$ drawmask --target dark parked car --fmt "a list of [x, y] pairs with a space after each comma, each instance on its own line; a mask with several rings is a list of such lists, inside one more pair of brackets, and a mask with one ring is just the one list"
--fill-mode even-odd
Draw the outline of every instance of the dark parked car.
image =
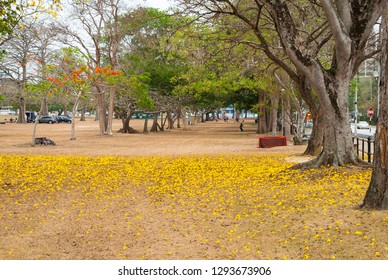
[[55, 117], [49, 116], [44, 116], [40, 118], [39, 118], [38, 122], [41, 123], [47, 123], [52, 124], [57, 122]]
[[69, 117], [65, 116], [58, 116], [57, 118], [57, 122], [59, 123], [63, 122], [67, 123], [71, 123], [72, 121], [73, 120]]

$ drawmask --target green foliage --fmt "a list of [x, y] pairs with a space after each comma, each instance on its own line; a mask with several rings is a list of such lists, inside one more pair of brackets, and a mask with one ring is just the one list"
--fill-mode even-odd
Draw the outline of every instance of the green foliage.
[[55, 102], [48, 104], [48, 110], [52, 112], [58, 112], [58, 115], [61, 115], [64, 109], [65, 106], [67, 110], [71, 110], [71, 106], [69, 104], [67, 105], [62, 104], [62, 103]]
[[[128, 101], [128, 98], [134, 100], [139, 108], [140, 109], [144, 109], [151, 110], [155, 107], [153, 102], [149, 95], [149, 85], [150, 79], [149, 73], [141, 73], [143, 74], [128, 76], [121, 76], [119, 81], [117, 85], [117, 95], [118, 99], [126, 98]], [[127, 106], [124, 104], [118, 104], [115, 106]]]
[[131, 75], [138, 75], [144, 73], [149, 73], [149, 87], [154, 91], [167, 93], [171, 92], [174, 86], [171, 81], [173, 77], [179, 74], [185, 66], [169, 40], [173, 31], [179, 26], [179, 19], [171, 16], [162, 11], [152, 8], [140, 8], [126, 14], [121, 21], [122, 36], [129, 41], [127, 52], [121, 62], [125, 72]]
[[367, 114], [368, 108], [371, 107], [376, 110], [378, 101], [377, 102], [378, 96], [378, 82], [377, 78], [366, 76], [358, 75], [353, 78], [350, 85], [349, 94], [349, 111], [354, 113], [354, 105], [356, 90], [357, 92], [357, 104], [359, 116], [359, 120], [364, 120], [368, 119]]
[[140, 108], [151, 110], [155, 108], [154, 104], [148, 93], [149, 91], [149, 85], [148, 85], [151, 79], [148, 73], [143, 73], [140, 75], [138, 75], [130, 77], [128, 81], [130, 85], [131, 91], [131, 92], [136, 98], [137, 103]]
[[[175, 77], [175, 85], [174, 94], [186, 98], [191, 101], [191, 105], [195, 104], [198, 109], [211, 110], [224, 107], [230, 104], [240, 104], [244, 109], [248, 109], [257, 104], [258, 90], [266, 88], [266, 83], [259, 74], [261, 66], [260, 61], [255, 61], [250, 58], [256, 57], [256, 53], [251, 49], [243, 45], [236, 44], [232, 37], [234, 33], [227, 29], [230, 25], [226, 27], [218, 22], [212, 22], [212, 24], [197, 24], [176, 33], [172, 39], [180, 49], [180, 56], [186, 59], [187, 70], [180, 75]], [[248, 38], [252, 34], [244, 34]]]
[[2, 0], [0, 4], [0, 41], [2, 36], [7, 35], [12, 33], [14, 27], [18, 24], [20, 12], [21, 12], [21, 8], [20, 6], [15, 4], [15, 0]]
[[27, 84], [26, 89], [31, 95], [38, 96], [44, 95], [45, 93], [50, 92], [50, 91], [53, 87], [52, 82], [48, 81], [49, 80], [45, 80], [38, 83], [31, 83]]

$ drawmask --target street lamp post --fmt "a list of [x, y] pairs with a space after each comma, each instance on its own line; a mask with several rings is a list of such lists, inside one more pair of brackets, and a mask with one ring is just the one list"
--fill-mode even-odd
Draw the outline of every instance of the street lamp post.
[[358, 100], [358, 84], [359, 78], [357, 73], [356, 83], [355, 94], [354, 102], [355, 118], [355, 122], [354, 137], [357, 138], [357, 125], [358, 111], [357, 102], [358, 102], [357, 98]]

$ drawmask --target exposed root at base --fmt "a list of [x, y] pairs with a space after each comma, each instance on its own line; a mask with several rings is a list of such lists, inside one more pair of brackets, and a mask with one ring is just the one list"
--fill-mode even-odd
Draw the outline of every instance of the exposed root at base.
[[119, 129], [119, 131], [117, 132], [121, 133], [136, 134], [140, 133], [139, 131], [134, 129], [135, 128], [129, 127], [129, 128], [126, 132], [123, 128]]
[[372, 166], [372, 165], [364, 161], [363, 161], [357, 157], [353, 157], [353, 158], [345, 161], [341, 159], [337, 156], [333, 154], [331, 154], [321, 153], [318, 157], [309, 161], [297, 164], [290, 168], [295, 170], [298, 169], [302, 170], [313, 169], [319, 168], [323, 166], [333, 166], [334, 168], [349, 166], [355, 166], [363, 168], [368, 168]]

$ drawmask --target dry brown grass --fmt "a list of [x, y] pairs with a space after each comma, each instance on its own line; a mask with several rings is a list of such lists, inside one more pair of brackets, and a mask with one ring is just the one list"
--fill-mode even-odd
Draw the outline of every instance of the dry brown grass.
[[[278, 153], [293, 153], [300, 154], [304, 147], [297, 147], [291, 146], [259, 151], [256, 147], [258, 137], [255, 131], [255, 125], [253, 121], [246, 121], [243, 134], [239, 132], [239, 125], [235, 122], [209, 122], [188, 126], [187, 130], [176, 129], [169, 131], [144, 134], [122, 134], [117, 132], [121, 127], [121, 123], [118, 119], [114, 121], [114, 136], [98, 136], [98, 123], [92, 119], [76, 123], [77, 141], [70, 141], [70, 124], [39, 124], [37, 131], [37, 137], [48, 137], [58, 144], [54, 147], [29, 147], [32, 135], [33, 124], [10, 124], [0, 125], [0, 153], [35, 154], [50, 154], [55, 155], [59, 154], [76, 155], [120, 155], [127, 156], [150, 155], [216, 154], [241, 153], [273, 152]], [[130, 125], [139, 131], [143, 131], [143, 120], [133, 120]]]

